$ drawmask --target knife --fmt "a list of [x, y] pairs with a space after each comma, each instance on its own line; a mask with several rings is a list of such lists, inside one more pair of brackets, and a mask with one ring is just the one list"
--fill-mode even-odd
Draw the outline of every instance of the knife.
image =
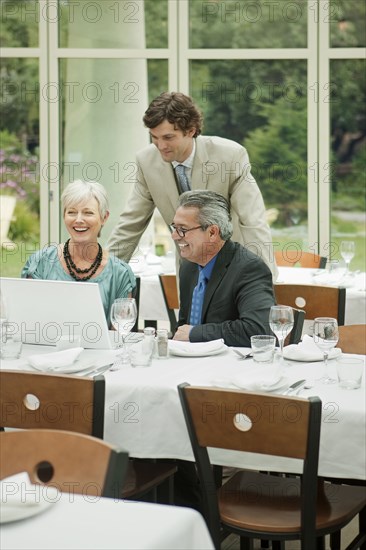
[[305, 384], [306, 380], [307, 379], [303, 379], [295, 382], [289, 386], [289, 387], [284, 393], [284, 395], [287, 395], [292, 393], [301, 386]]

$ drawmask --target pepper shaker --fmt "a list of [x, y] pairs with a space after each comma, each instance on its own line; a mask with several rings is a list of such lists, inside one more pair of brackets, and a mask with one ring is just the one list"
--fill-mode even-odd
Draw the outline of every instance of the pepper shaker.
[[169, 354], [168, 345], [168, 330], [166, 329], [158, 329], [156, 338], [157, 344], [157, 355], [159, 359], [164, 359], [168, 358]]

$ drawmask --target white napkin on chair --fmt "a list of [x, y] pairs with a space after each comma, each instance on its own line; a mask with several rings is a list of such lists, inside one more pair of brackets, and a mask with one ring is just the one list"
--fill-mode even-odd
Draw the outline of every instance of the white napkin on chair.
[[[297, 361], [309, 362], [322, 361], [323, 359], [323, 353], [318, 347], [311, 336], [307, 335], [303, 335], [303, 341], [298, 344], [294, 344], [285, 346], [283, 352], [285, 359]], [[341, 355], [342, 351], [340, 348], [333, 348], [329, 353], [329, 359], [333, 359]]]
[[28, 361], [32, 367], [41, 370], [48, 370], [50, 367], [55, 368], [60, 368], [68, 366], [73, 364], [82, 352], [84, 348], [80, 347], [71, 348], [57, 352], [53, 352], [45, 354], [32, 355], [28, 357]]

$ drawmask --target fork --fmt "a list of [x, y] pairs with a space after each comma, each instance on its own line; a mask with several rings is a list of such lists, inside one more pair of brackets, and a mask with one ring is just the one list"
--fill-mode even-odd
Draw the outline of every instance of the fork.
[[253, 352], [250, 352], [246, 354], [244, 354], [238, 350], [234, 349], [233, 350], [238, 356], [239, 354], [240, 359], [244, 360], [245, 359], [251, 358], [253, 356], [252, 353]]

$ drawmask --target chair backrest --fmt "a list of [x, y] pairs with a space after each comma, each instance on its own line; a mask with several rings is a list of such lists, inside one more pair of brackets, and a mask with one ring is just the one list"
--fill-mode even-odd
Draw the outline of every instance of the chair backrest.
[[67, 430], [103, 438], [104, 424], [105, 389], [105, 381], [103, 376], [98, 376], [94, 378], [83, 378], [74, 376], [4, 370], [0, 372], [0, 427], [29, 429], [36, 428]]
[[113, 497], [117, 498], [121, 493], [127, 469], [128, 454], [97, 438], [72, 432], [60, 430], [31, 430], [25, 430], [4, 432], [0, 434], [0, 479], [23, 472], [27, 472], [32, 483], [39, 483], [55, 487], [62, 492], [90, 495]]
[[277, 303], [291, 306], [295, 308], [300, 308], [305, 311], [305, 320], [312, 320], [318, 317], [332, 317], [337, 319], [339, 325], [344, 325], [346, 292], [345, 288], [341, 288], [312, 285], [284, 284], [279, 283], [274, 285], [275, 298]]
[[[220, 388], [193, 387], [186, 384], [179, 384], [178, 390], [203, 492], [204, 514], [211, 533], [217, 533], [219, 526], [219, 515], [216, 492], [212, 490], [215, 485], [207, 448], [209, 447], [259, 453], [298, 459], [303, 460], [302, 493], [302, 525], [307, 519], [307, 513], [316, 508], [317, 478], [321, 417], [321, 401], [317, 396], [308, 399], [224, 389]], [[315, 513], [314, 511], [312, 528], [315, 532]]]
[[275, 258], [277, 266], [289, 267], [293, 267], [298, 264], [300, 267], [307, 268], [326, 268], [327, 258], [316, 254], [312, 252], [307, 252], [300, 250], [295, 250], [283, 249], [285, 250], [275, 251]]
[[177, 320], [175, 312], [180, 307], [179, 300], [176, 275], [170, 274], [165, 275], [159, 275], [159, 279], [169, 319], [171, 332], [174, 333], [176, 329], [177, 324]]
[[298, 344], [302, 337], [303, 328], [305, 317], [305, 312], [299, 309], [293, 308], [294, 319], [294, 323], [293, 328], [286, 338], [284, 344], [285, 345], [294, 344]]
[[337, 347], [341, 348], [343, 352], [348, 353], [361, 354], [366, 355], [366, 324], [361, 324], [359, 325], [348, 325], [339, 327], [339, 338], [338, 342]]

